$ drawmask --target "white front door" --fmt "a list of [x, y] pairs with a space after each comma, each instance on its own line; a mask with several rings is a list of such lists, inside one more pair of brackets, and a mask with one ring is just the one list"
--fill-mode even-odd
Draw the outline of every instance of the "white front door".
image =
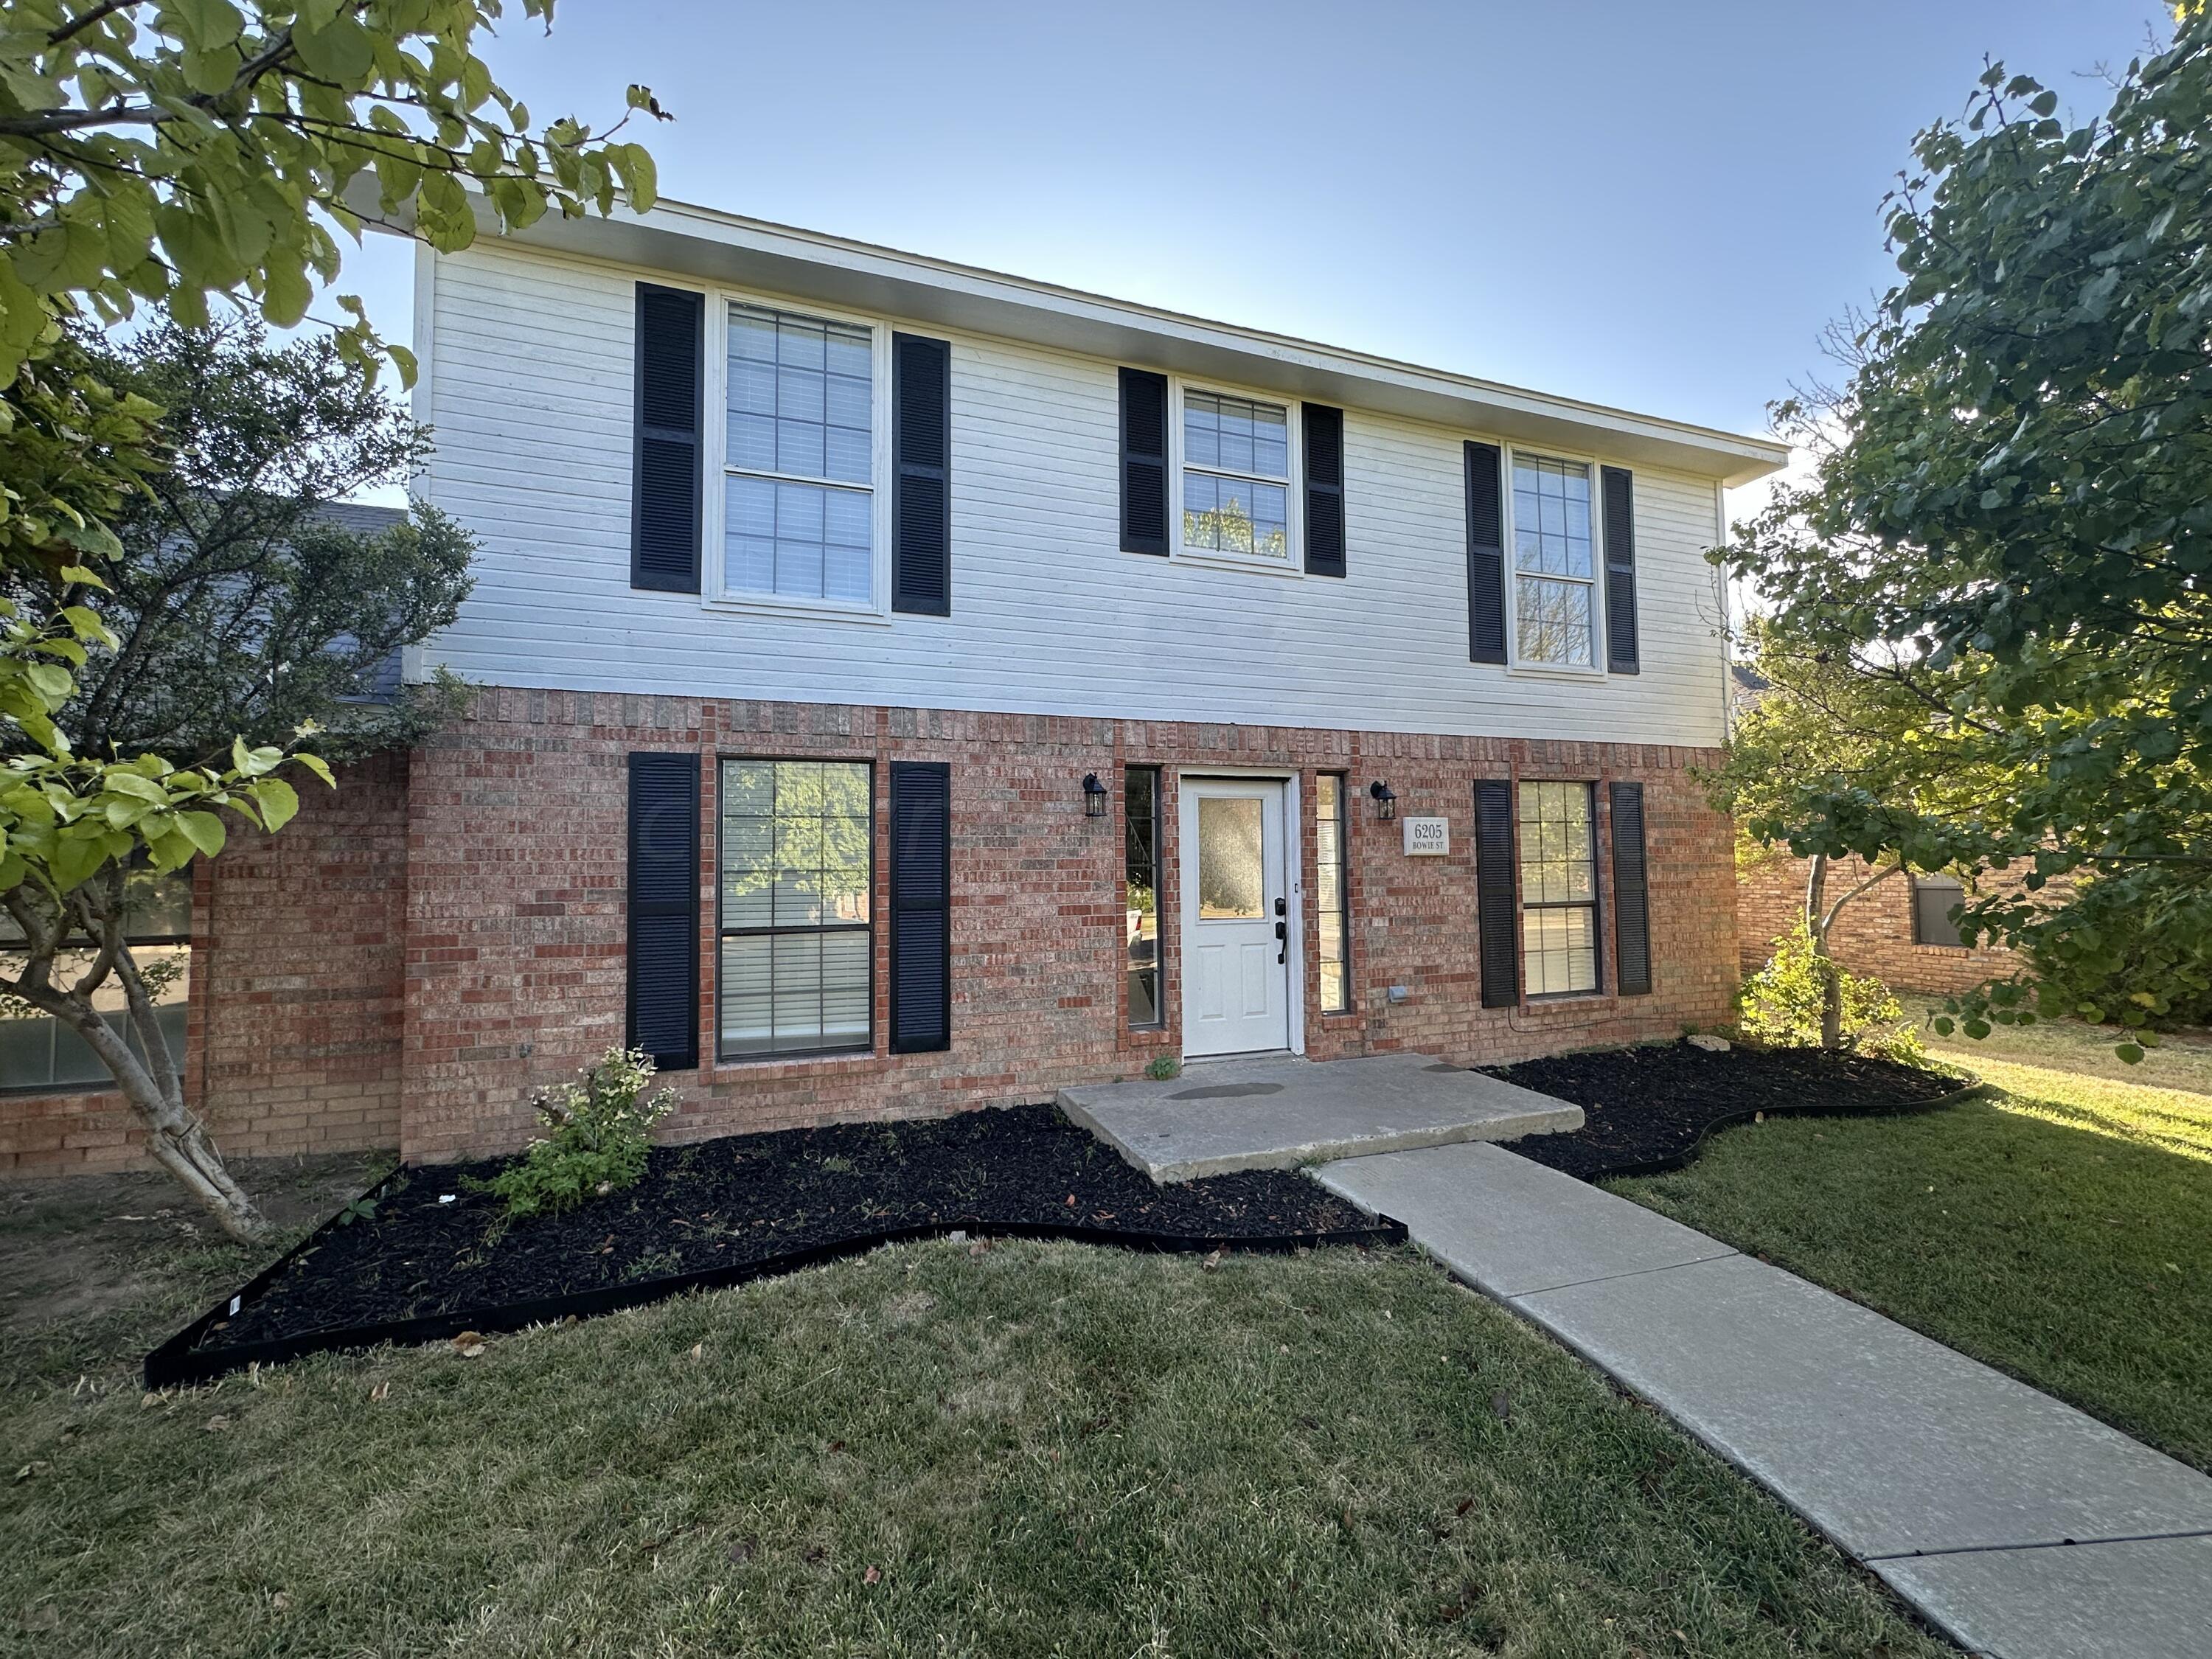
[[1285, 1049], [1290, 1046], [1289, 990], [1291, 980], [1284, 783], [1264, 780], [1185, 780], [1181, 789], [1182, 930], [1184, 1054], [1190, 1056]]

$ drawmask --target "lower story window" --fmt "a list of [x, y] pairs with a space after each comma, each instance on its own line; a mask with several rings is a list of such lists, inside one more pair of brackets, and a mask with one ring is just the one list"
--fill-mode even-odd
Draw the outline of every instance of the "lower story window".
[[[125, 938], [155, 1004], [157, 1023], [172, 1064], [184, 1065], [189, 978], [191, 881], [190, 867], [166, 875], [137, 872]], [[112, 1081], [108, 1069], [81, 1036], [60, 1021], [19, 1002], [0, 999], [0, 1088], [13, 1090], [76, 1090], [106, 1087]], [[122, 987], [112, 978], [94, 997], [100, 1012], [143, 1060], [145, 1052], [129, 1015]], [[9, 943], [21, 939], [11, 921], [0, 915], [0, 970], [13, 977], [22, 962]], [[91, 959], [88, 950], [64, 951], [57, 958], [54, 978], [58, 981], [82, 973]]]
[[1598, 988], [1595, 823], [1591, 784], [1579, 782], [1522, 782], [1519, 789], [1518, 817], [1523, 961], [1528, 994], [1531, 997], [1595, 992]]
[[1125, 927], [1129, 1024], [1136, 1029], [1162, 1025], [1158, 930], [1158, 855], [1160, 835], [1160, 772], [1157, 767], [1129, 767], [1125, 773]]
[[720, 778], [720, 1053], [724, 1058], [867, 1048], [872, 1043], [872, 805], [870, 768], [865, 762], [724, 761]]
[[1346, 779], [1342, 774], [1322, 774], [1317, 780], [1316, 811], [1316, 876], [1320, 1004], [1322, 1012], [1342, 1012], [1350, 1007], [1347, 969], [1348, 897], [1346, 878]]
[[1938, 874], [1911, 876], [1914, 943], [1925, 945], [1960, 946], [1963, 942], [1955, 913], [1965, 902], [1965, 885], [1955, 877]]

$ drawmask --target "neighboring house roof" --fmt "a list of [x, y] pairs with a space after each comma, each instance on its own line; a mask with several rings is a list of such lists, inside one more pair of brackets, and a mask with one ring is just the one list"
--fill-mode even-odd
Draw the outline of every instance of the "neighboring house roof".
[[[358, 534], [379, 534], [407, 520], [405, 509], [356, 502], [325, 503], [316, 514], [317, 518]], [[403, 682], [402, 653], [395, 649], [380, 663], [362, 697], [349, 700], [371, 703], [387, 703], [396, 696]]]
[[405, 521], [408, 515], [405, 509], [370, 504], [342, 501], [328, 503], [318, 510], [316, 517], [358, 533], [380, 533]]
[[512, 240], [712, 282], [737, 285], [1117, 361], [1133, 362], [1534, 443], [1601, 449], [1615, 457], [1740, 485], [1782, 469], [1790, 456], [1786, 445], [1464, 375], [758, 220], [663, 198], [649, 213], [574, 218], [549, 213]]

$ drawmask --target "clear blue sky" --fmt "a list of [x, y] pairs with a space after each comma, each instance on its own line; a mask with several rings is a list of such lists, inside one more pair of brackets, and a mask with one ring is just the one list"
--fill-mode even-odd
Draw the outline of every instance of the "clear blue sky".
[[[2095, 67], [2124, 65], [2164, 23], [2157, 0], [1706, 0], [1682, 5], [1513, 3], [855, 4], [563, 0], [550, 38], [515, 14], [489, 55], [538, 121], [568, 112], [604, 125], [631, 80], [648, 83], [678, 118], [646, 132], [669, 197], [1617, 405], [1735, 429], [1763, 429], [1765, 405], [1819, 365], [1820, 329], [1887, 283], [1878, 205], [1919, 126], [1960, 110], [1988, 53], [2059, 88], [2065, 112], [2086, 117], [2106, 101]], [[410, 284], [405, 252], [379, 237], [348, 274], [392, 337], [407, 338]]]

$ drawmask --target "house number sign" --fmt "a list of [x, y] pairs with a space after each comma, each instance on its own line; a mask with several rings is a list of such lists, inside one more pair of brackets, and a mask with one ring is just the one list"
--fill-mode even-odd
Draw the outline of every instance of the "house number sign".
[[1408, 817], [1401, 820], [1403, 830], [1403, 853], [1408, 856], [1431, 856], [1449, 854], [1449, 819], [1443, 817]]

